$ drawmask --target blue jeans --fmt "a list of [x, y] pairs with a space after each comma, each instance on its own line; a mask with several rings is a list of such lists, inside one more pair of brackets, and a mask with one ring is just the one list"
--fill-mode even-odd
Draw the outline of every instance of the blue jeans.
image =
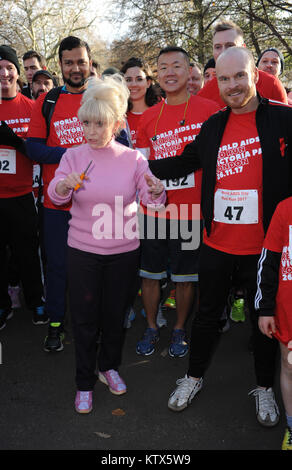
[[67, 242], [69, 223], [71, 216], [69, 211], [44, 208], [44, 240], [46, 256], [46, 300], [45, 307], [51, 322], [63, 322], [66, 310], [67, 280]]

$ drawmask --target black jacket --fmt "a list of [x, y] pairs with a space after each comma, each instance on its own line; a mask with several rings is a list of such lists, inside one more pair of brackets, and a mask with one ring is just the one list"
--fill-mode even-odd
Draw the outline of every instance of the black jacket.
[[25, 84], [22, 89], [21, 92], [23, 95], [31, 99], [33, 99], [32, 92], [31, 88], [29, 84]]
[[[282, 200], [292, 195], [292, 108], [286, 105], [277, 104], [259, 96], [259, 105], [256, 112], [256, 125], [261, 145], [263, 161], [263, 224], [266, 231], [277, 204]], [[201, 201], [201, 207], [208, 236], [210, 235], [214, 206], [214, 193], [216, 181], [216, 173], [218, 152], [226, 124], [231, 110], [227, 107], [210, 117], [202, 126], [200, 133], [192, 143], [187, 145], [181, 155], [153, 161], [149, 161], [150, 168], [154, 175], [161, 179], [170, 179], [183, 176], [200, 168], [203, 170]]]
[[257, 292], [255, 298], [255, 307], [256, 311], [259, 316], [275, 316], [276, 298], [279, 282], [279, 270], [282, 253], [271, 251], [265, 248], [263, 248], [258, 264], [258, 270], [257, 283]]

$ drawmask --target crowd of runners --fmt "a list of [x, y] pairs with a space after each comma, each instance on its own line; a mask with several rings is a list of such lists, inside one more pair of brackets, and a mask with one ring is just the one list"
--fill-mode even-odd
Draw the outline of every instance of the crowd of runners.
[[[119, 373], [125, 332], [136, 314], [134, 307], [136, 296], [141, 296], [146, 325], [142, 338], [137, 338], [136, 353], [143, 356], [154, 354], [160, 327], [164, 325], [163, 305], [175, 309], [175, 323], [169, 339], [169, 355], [175, 359], [190, 355], [188, 368], [167, 401], [169, 409], [176, 412], [184, 411], [201, 388], [219, 336], [227, 330], [230, 321], [250, 321], [252, 328], [250, 346], [254, 359], [255, 387], [250, 393], [256, 400], [256, 418], [262, 426], [271, 427], [279, 423], [279, 409], [274, 392], [279, 348], [281, 360], [280, 384], [287, 420], [282, 449], [292, 450], [292, 111], [291, 92], [280, 82], [285, 65], [282, 53], [269, 45], [256, 60], [245, 44], [242, 30], [232, 21], [222, 20], [215, 24], [213, 32], [213, 57], [205, 64], [194, 63], [186, 50], [176, 46], [166, 46], [158, 53], [156, 77], [143, 58], [131, 57], [117, 69], [111, 67], [101, 72], [86, 42], [75, 36], [64, 37], [59, 46], [58, 55], [61, 77], [49, 71], [42, 56], [35, 51], [27, 51], [22, 58], [26, 84], [20, 79], [21, 67], [17, 52], [9, 45], [0, 45], [1, 104], [0, 109], [0, 267], [0, 330], [4, 329], [22, 299], [26, 308], [31, 311], [34, 325], [49, 325], [43, 348], [48, 353], [60, 353], [64, 347], [66, 312], [71, 314], [76, 360], [76, 396], [74, 406], [78, 413], [89, 413], [92, 409], [94, 384], [99, 379], [116, 396], [127, 392], [127, 385]], [[189, 339], [186, 333], [186, 323], [191, 312], [195, 312]]]

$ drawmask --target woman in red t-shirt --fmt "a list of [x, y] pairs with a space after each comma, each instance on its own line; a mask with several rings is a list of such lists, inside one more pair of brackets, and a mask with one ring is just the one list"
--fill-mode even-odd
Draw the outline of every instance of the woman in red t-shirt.
[[156, 84], [154, 84], [154, 81], [150, 67], [139, 58], [132, 57], [124, 64], [121, 70], [123, 74], [130, 92], [130, 95], [128, 107], [127, 118], [130, 136], [130, 142], [134, 149], [136, 147], [137, 131], [139, 121], [141, 116], [145, 110], [159, 102], [162, 98], [161, 94], [162, 92]]

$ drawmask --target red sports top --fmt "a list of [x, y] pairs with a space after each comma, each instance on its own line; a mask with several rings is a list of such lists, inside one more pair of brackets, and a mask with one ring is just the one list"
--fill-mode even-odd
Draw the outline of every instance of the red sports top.
[[[287, 104], [287, 94], [284, 87], [279, 79], [263, 71], [259, 71], [259, 79], [256, 85], [257, 90], [262, 97], [278, 101]], [[207, 83], [198, 93], [199, 96], [215, 101], [222, 107], [226, 106], [220, 95], [218, 85], [217, 78], [215, 77]]]
[[127, 114], [127, 119], [130, 130], [131, 135], [131, 139], [133, 147], [134, 148], [136, 148], [137, 132], [138, 127], [140, 119], [143, 113], [135, 113], [131, 111], [130, 110]]
[[262, 199], [262, 152], [256, 126], [255, 112], [240, 114], [231, 113], [222, 138], [217, 160], [217, 174], [214, 198], [214, 217], [209, 238], [204, 232], [204, 243], [216, 249], [227, 253], [240, 255], [253, 254], [261, 253], [264, 234], [262, 219], [263, 204]]
[[292, 339], [292, 251], [292, 196], [279, 203], [272, 218], [271, 222], [264, 241], [264, 248], [276, 252], [281, 253], [281, 261], [279, 271], [278, 291], [276, 297], [276, 308], [275, 313], [276, 331], [275, 335], [277, 339], [287, 346]]
[[[1, 145], [0, 141], [0, 198], [9, 198], [24, 195], [32, 192], [33, 170], [33, 162], [24, 155], [12, 147]], [[15, 98], [6, 100], [2, 98], [0, 106], [0, 120], [5, 121], [8, 126], [21, 138], [26, 138], [32, 110], [34, 102], [18, 92]]]
[[[83, 128], [77, 116], [83, 94], [61, 93], [58, 98], [50, 124], [50, 133], [46, 143], [48, 146], [68, 148], [82, 144], [84, 139]], [[46, 139], [47, 132], [45, 119], [42, 113], [42, 106], [46, 94], [44, 92], [37, 100], [33, 109], [28, 135], [28, 137]], [[68, 210], [71, 205], [63, 206], [56, 206], [52, 203], [47, 194], [47, 189], [49, 184], [55, 173], [58, 164], [43, 164], [44, 203], [44, 207], [56, 209]]]
[[[145, 111], [141, 117], [138, 128], [137, 137], [137, 148], [150, 148], [150, 160], [162, 159], [175, 156], [181, 154], [185, 146], [196, 138], [204, 121], [208, 119], [211, 115], [218, 111], [219, 107], [210, 100], [206, 100], [197, 96], [191, 95], [189, 102], [178, 105], [168, 105], [166, 100], [159, 103]], [[164, 180], [164, 184], [167, 191], [167, 204], [166, 211], [160, 211], [154, 215], [160, 217], [166, 217], [172, 219], [179, 217], [185, 219], [196, 219], [198, 215], [198, 206], [201, 201], [201, 186], [202, 172], [201, 170], [182, 178], [177, 178], [173, 180]]]

